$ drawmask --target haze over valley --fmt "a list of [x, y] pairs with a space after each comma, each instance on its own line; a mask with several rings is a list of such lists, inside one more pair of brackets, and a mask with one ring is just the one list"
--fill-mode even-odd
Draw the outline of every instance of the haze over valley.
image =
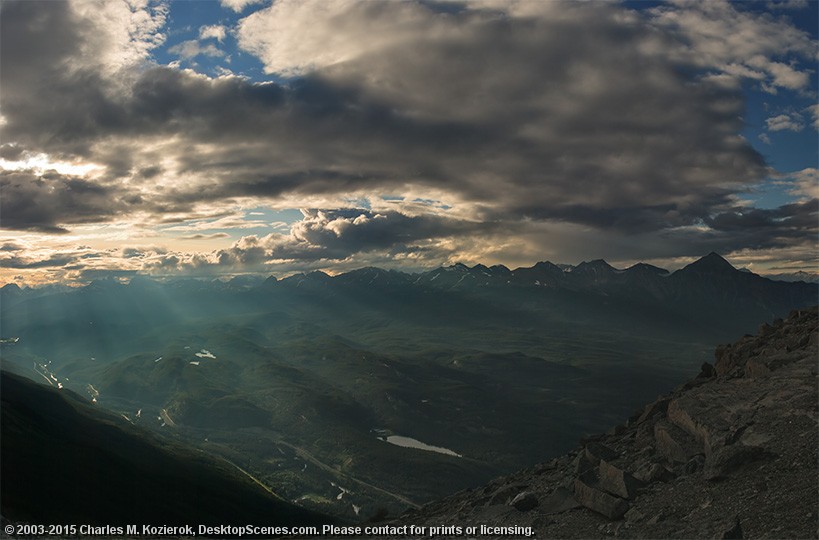
[[623, 421], [640, 405], [675, 386], [713, 357], [714, 346], [755, 330], [757, 322], [786, 314], [793, 306], [807, 304], [818, 295], [816, 284], [776, 282], [736, 269], [715, 253], [675, 272], [641, 264], [620, 271], [599, 260], [574, 266], [543, 263], [525, 269], [458, 265], [412, 274], [369, 267], [332, 277], [320, 272], [261, 280], [103, 280], [72, 290], [2, 288], [3, 367], [44, 384], [70, 389], [128, 421], [231, 461], [290, 501], [324, 513], [352, 519], [373, 516], [383, 508], [394, 515], [405, 509], [566, 452], [581, 438]]

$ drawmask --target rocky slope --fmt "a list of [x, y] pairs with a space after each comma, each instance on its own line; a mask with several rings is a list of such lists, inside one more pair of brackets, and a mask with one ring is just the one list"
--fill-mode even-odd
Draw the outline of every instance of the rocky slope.
[[819, 525], [819, 492], [817, 488], [818, 434], [817, 367], [819, 335], [817, 309], [793, 311], [787, 320], [762, 325], [757, 336], [747, 336], [733, 345], [717, 348], [715, 365], [705, 364], [699, 376], [640, 410], [624, 425], [615, 427], [606, 434], [588, 438], [572, 453], [507, 477], [499, 478], [483, 488], [468, 490], [403, 515], [397, 522], [429, 527], [438, 526], [460, 527], [461, 537], [469, 526], [523, 527], [539, 538], [816, 538]]

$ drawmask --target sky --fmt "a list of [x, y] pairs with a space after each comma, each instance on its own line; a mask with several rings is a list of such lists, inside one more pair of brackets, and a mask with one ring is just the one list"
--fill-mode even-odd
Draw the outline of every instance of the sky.
[[819, 1], [795, 0], [749, 2], [699, 1], [646, 2], [461, 0], [388, 2], [375, 0], [67, 1], [25, 0], [0, 3], [0, 284], [86, 283], [94, 279], [135, 275], [221, 277], [253, 273], [280, 276], [316, 268], [335, 273], [369, 265], [413, 271], [457, 262], [527, 266], [543, 260], [566, 263], [603, 258], [618, 267], [642, 261], [673, 269], [715, 250], [737, 266], [763, 273], [819, 271], [819, 102], [817, 96]]

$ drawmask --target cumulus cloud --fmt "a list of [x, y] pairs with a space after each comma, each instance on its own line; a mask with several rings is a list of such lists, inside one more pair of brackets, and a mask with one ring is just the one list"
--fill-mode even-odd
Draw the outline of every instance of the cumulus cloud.
[[408, 216], [399, 212], [374, 213], [363, 209], [352, 209], [328, 211], [303, 209], [303, 219], [293, 224], [288, 234], [273, 233], [263, 237], [253, 236], [244, 237], [227, 250], [219, 251], [218, 258], [222, 262], [252, 263], [266, 261], [293, 261], [342, 260], [358, 253], [409, 247], [425, 241], [487, 230], [491, 225], [432, 216]]
[[218, 57], [224, 56], [225, 53], [212, 44], [202, 45], [198, 40], [188, 40], [171, 47], [167, 50], [171, 53], [175, 54], [184, 59], [191, 59], [201, 55], [203, 56]]
[[221, 5], [226, 8], [230, 9], [238, 13], [243, 11], [248, 6], [264, 2], [264, 0], [220, 0]]
[[199, 32], [199, 40], [211, 39], [215, 39], [221, 43], [225, 38], [227, 33], [227, 29], [221, 25], [208, 25], [200, 27]]
[[808, 0], [770, 0], [767, 4], [769, 8], [775, 9], [792, 10], [799, 10], [804, 9], [808, 7]]
[[[342, 0], [331, 2], [316, 0], [280, 0], [265, 9], [255, 12], [241, 21], [238, 30], [239, 45], [262, 58], [267, 73], [277, 73], [289, 76], [302, 74], [357, 58], [365, 54], [380, 51], [416, 40], [422, 25], [436, 24], [427, 7], [408, 2], [390, 4], [382, 2], [363, 2], [359, 0]], [[450, 25], [441, 25], [437, 31], [446, 31]], [[431, 34], [437, 30], [426, 27]], [[328, 32], [331, 26], [336, 30]]]
[[768, 14], [740, 9], [740, 5], [723, 0], [700, 2], [692, 0], [677, 0], [654, 9], [654, 24], [677, 33], [686, 46], [674, 52], [692, 64], [711, 69], [739, 80], [745, 78], [760, 80], [764, 89], [775, 94], [778, 88], [802, 91], [808, 87], [810, 79], [810, 68], [798, 68], [791, 64], [790, 59], [800, 58], [812, 61], [818, 52], [816, 42], [805, 32], [790, 24], [787, 19], [773, 17]]
[[791, 183], [790, 193], [804, 199], [819, 199], [819, 169], [811, 167], [785, 175], [785, 181]]
[[767, 129], [771, 131], [783, 131], [785, 130], [798, 132], [805, 128], [804, 127], [801, 116], [797, 114], [781, 114], [776, 116], [767, 118], [766, 123]]

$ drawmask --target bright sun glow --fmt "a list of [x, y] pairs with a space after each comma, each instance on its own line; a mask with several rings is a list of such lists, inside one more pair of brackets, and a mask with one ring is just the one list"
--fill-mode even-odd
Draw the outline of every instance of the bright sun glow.
[[99, 165], [91, 163], [69, 162], [65, 161], [53, 160], [46, 154], [27, 154], [23, 160], [8, 160], [0, 158], [0, 168], [7, 170], [32, 170], [39, 174], [49, 171], [55, 171], [59, 174], [77, 176], [85, 176], [101, 169]]

